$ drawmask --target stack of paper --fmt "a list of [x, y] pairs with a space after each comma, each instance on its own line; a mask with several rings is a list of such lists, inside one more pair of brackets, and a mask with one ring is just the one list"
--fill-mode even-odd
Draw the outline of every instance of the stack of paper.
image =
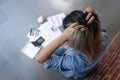
[[[44, 47], [47, 45], [53, 40], [61, 34], [61, 33], [60, 29], [56, 26], [51, 26], [47, 23], [49, 22], [47, 22], [43, 24], [37, 29], [41, 31], [41, 35], [45, 40], [43, 44], [41, 45]], [[52, 29], [53, 28], [55, 29]]]
[[47, 18], [47, 22], [44, 23], [40, 25], [40, 26], [37, 30], [41, 31], [40, 32], [40, 33], [37, 37], [33, 36], [30, 35], [30, 32], [28, 32], [27, 36], [29, 39], [28, 43], [26, 44], [22, 50], [22, 52], [32, 59], [33, 59], [38, 52], [39, 52], [40, 48], [35, 46], [30, 42], [33, 41], [37, 40], [40, 36], [44, 38], [45, 41], [42, 43], [42, 46], [45, 47], [47, 45], [57, 37], [61, 34], [61, 32], [59, 28], [61, 25], [62, 27], [62, 22], [65, 16], [65, 14], [64, 13], [60, 13], [60, 14], [55, 15]]

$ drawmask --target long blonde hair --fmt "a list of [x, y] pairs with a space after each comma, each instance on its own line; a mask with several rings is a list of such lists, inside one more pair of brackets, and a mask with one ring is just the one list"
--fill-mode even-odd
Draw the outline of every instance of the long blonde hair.
[[63, 23], [64, 27], [68, 27], [69, 24], [74, 23], [78, 23], [78, 25], [76, 26], [74, 26], [74, 30], [72, 35], [69, 41], [68, 42], [69, 46], [73, 48], [79, 52], [82, 52], [83, 53], [88, 57], [89, 61], [93, 61], [98, 55], [102, 49], [102, 43], [101, 45], [102, 40], [101, 31], [100, 23], [96, 14], [94, 14], [95, 18], [95, 19], [92, 23], [88, 25], [86, 22], [88, 22], [85, 19], [85, 18], [87, 14], [82, 13], [84, 12], [78, 11], [73, 11], [72, 13], [67, 16], [66, 17], [63, 21]]

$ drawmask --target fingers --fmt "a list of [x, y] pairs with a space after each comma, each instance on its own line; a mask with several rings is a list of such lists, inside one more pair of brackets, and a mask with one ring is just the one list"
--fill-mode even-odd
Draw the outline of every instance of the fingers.
[[86, 18], [87, 22], [88, 20], [88, 18], [89, 20], [92, 15], [92, 13], [88, 13], [87, 17]]
[[74, 23], [70, 25], [69, 28], [74, 28], [77, 24], [78, 26], [78, 23]]
[[93, 22], [95, 18], [96, 17], [92, 16], [87, 23], [89, 24]]
[[86, 18], [87, 23], [89, 24], [93, 22], [95, 18], [92, 13], [88, 13], [88, 14]]
[[[94, 8], [91, 7], [88, 7], [83, 11], [85, 14], [87, 14], [86, 20], [89, 25], [91, 23], [94, 21], [95, 18], [92, 13], [94, 12]], [[88, 14], [87, 13], [88, 13]]]

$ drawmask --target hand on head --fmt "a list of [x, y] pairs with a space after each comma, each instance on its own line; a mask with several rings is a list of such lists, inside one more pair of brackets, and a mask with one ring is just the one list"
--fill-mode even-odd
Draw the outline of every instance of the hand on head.
[[[74, 28], [74, 27], [79, 25], [81, 30], [81, 31], [85, 31], [85, 28], [82, 28], [85, 26], [81, 25], [77, 24], [79, 23], [74, 23], [70, 24], [68, 28], [67, 27], [63, 33], [67, 41], [68, 40], [69, 40], [73, 32]], [[95, 18], [92, 13], [94, 13], [94, 9], [92, 7], [88, 7], [82, 12], [87, 13], [87, 17], [86, 18], [87, 24], [89, 24], [93, 22]]]
[[90, 7], [88, 7], [82, 12], [87, 13], [88, 13], [87, 17], [86, 18], [87, 23], [89, 24], [93, 22], [95, 18], [92, 14], [93, 12], [94, 14], [94, 8]]
[[71, 24], [68, 28], [67, 27], [63, 33], [62, 33], [64, 37], [66, 40], [66, 41], [69, 40], [69, 39], [72, 34], [74, 30], [74, 26], [79, 25], [76, 23]]
[[91, 13], [89, 12], [93, 13], [94, 12], [94, 8], [90, 7], [88, 7], [82, 12], [87, 13]]

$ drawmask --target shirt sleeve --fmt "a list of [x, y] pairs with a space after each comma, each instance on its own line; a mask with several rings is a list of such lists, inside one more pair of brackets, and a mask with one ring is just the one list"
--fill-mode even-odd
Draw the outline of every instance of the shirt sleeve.
[[[84, 62], [79, 56], [74, 54], [70, 54], [71, 55], [61, 56], [53, 56], [44, 63], [44, 67], [45, 69], [50, 68], [54, 70], [58, 70], [59, 71], [66, 77], [74, 77], [77, 71], [82, 71], [84, 67]], [[69, 52], [71, 51], [66, 52], [69, 54]]]
[[55, 55], [51, 56], [51, 58], [47, 60], [44, 64], [44, 66], [46, 69], [49, 68], [56, 70], [61, 70], [59, 71], [64, 70], [67, 69], [65, 70], [70, 69], [71, 69], [71, 64], [67, 64], [70, 63], [71, 63], [71, 56], [53, 56]]
[[103, 36], [103, 40], [102, 44], [105, 46], [107, 46], [109, 42], [108, 39], [108, 37], [107, 30], [103, 27], [102, 26], [101, 33]]
[[56, 49], [54, 52], [55, 55], [60, 56], [67, 50], [63, 47], [59, 47], [61, 48]]

